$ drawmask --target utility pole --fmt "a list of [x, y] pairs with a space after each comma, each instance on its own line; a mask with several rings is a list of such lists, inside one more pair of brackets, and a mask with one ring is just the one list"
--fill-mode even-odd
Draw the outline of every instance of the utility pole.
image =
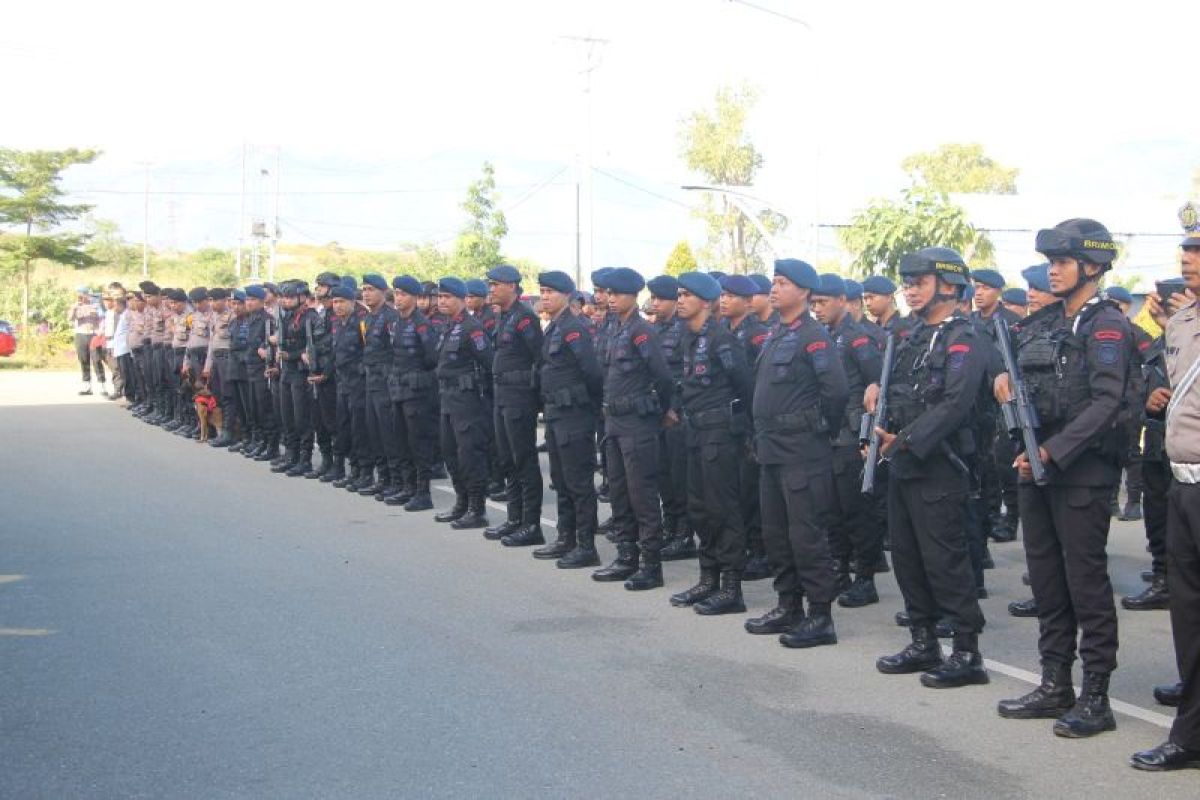
[[142, 262], [142, 275], [143, 279], [148, 278], [148, 249], [149, 227], [149, 206], [150, 170], [150, 162], [143, 162], [145, 170], [144, 185], [144, 208], [143, 231]]
[[[576, 163], [576, 284], [580, 287], [585, 268], [589, 274], [594, 267], [594, 220], [592, 98], [592, 74], [601, 66], [603, 47], [608, 44], [609, 40], [585, 36], [561, 36], [560, 39], [583, 46], [585, 60], [583, 69], [578, 72], [583, 78], [582, 88], [584, 103], [584, 141], [582, 159], [577, 154]], [[587, 216], [586, 247], [584, 245], [583, 218]], [[583, 201], [586, 201], [586, 215], [583, 209]], [[586, 249], [586, 265], [583, 259], [583, 253]]]
[[271, 232], [269, 270], [269, 280], [274, 281], [277, 251], [277, 243], [280, 236], [279, 211], [280, 205], [280, 178], [281, 156], [281, 146], [277, 146], [274, 174], [274, 218]]
[[240, 283], [242, 276], [242, 267], [243, 245], [245, 226], [246, 200], [246, 159], [247, 145], [243, 140], [241, 159], [241, 187], [240, 210], [238, 220], [238, 232], [235, 267], [236, 278]]

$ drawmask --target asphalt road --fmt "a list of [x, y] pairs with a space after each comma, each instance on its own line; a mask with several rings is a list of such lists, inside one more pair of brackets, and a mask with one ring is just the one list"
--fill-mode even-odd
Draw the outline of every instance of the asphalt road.
[[[877, 674], [874, 657], [900, 649], [907, 636], [889, 620], [901, 601], [890, 575], [880, 579], [881, 605], [836, 613], [840, 645], [798, 652], [741, 631], [742, 616], [704, 618], [667, 604], [667, 594], [691, 584], [694, 564], [668, 563], [666, 590], [633, 594], [483, 539], [315, 482], [270, 475], [264, 466], [162, 433], [100, 399], [75, 402], [72, 375], [0, 374], [0, 798], [432, 797], [986, 797], [1193, 798], [1200, 795], [1200, 775], [1138, 773], [1127, 766], [1129, 753], [1164, 740], [1171, 710], [1154, 706], [1149, 687], [1175, 676], [1166, 612], [1121, 613], [1122, 650], [1113, 692], [1123, 703], [1116, 732], [1080, 742], [1056, 738], [1048, 721], [1008, 721], [995, 716], [995, 702], [1030, 689], [1020, 675], [1036, 670], [1036, 621], [1008, 618], [1003, 606], [1024, 595], [1020, 544], [995, 546], [983, 650], [993, 667], [991, 685], [948, 691], [923, 689], [914, 677]], [[1111, 565], [1118, 593], [1135, 589], [1147, 560], [1140, 526], [1114, 522]], [[747, 587], [752, 612], [772, 605], [769, 584]]]

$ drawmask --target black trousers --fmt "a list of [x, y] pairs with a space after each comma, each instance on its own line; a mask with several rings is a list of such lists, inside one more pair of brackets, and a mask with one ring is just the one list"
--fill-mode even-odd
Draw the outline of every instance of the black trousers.
[[497, 455], [500, 471], [504, 478], [507, 491], [507, 520], [525, 525], [539, 525], [540, 521], [543, 496], [543, 483], [536, 447], [537, 410], [532, 406], [495, 405], [493, 420]]
[[90, 382], [94, 371], [97, 380], [102, 383], [105, 381], [105, 371], [103, 361], [102, 350], [94, 350], [89, 347], [93, 335], [76, 333], [74, 338], [75, 350], [80, 365], [83, 382]]
[[999, 514], [1003, 495], [1003, 487], [994, 455], [997, 437], [997, 424], [994, 416], [982, 416], [974, 428], [977, 458], [976, 463], [977, 475], [982, 503], [981, 508], [981, 523], [986, 523], [988, 515]]
[[393, 480], [400, 480], [403, 463], [403, 452], [396, 424], [397, 414], [387, 386], [377, 389], [368, 388], [366, 392], [365, 414], [366, 418], [368, 440], [371, 448], [372, 462], [386, 466]]
[[893, 569], [913, 627], [931, 627], [941, 618], [963, 633], [977, 633], [983, 630], [985, 620], [979, 605], [969, 557], [965, 519], [968, 490], [968, 479], [941, 457], [933, 457], [934, 465], [925, 477], [904, 479], [891, 475], [888, 484], [888, 511]]
[[594, 480], [595, 428], [591, 414], [570, 419], [547, 421], [546, 438], [551, 478], [556, 489], [557, 529], [560, 536], [577, 540], [580, 536], [594, 538], [597, 528], [597, 497]]
[[493, 437], [489, 436], [490, 420], [483, 402], [455, 397], [453, 403], [447, 404], [444, 397], [440, 419], [441, 447], [443, 456], [454, 487], [458, 494], [481, 498], [485, 495], [489, 478], [489, 445]]
[[1168, 494], [1172, 481], [1169, 463], [1161, 458], [1142, 460], [1143, 498], [1144, 514], [1143, 519], [1148, 544], [1152, 559], [1152, 570], [1158, 574], [1165, 573], [1167, 562], [1167, 544]]
[[228, 351], [220, 352], [214, 351], [212, 368], [210, 372], [211, 387], [217, 397], [221, 409], [226, 430], [233, 431], [239, 423], [239, 411], [236, 393], [236, 389], [233, 384], [233, 357]]
[[765, 546], [763, 540], [759, 484], [760, 478], [760, 467], [745, 437], [740, 445], [741, 455], [739, 466], [740, 507], [746, 534], [747, 551], [750, 556], [756, 557], [765, 555]]
[[311, 455], [314, 442], [313, 413], [314, 403], [312, 387], [306, 380], [306, 373], [295, 371], [288, 373], [283, 377], [281, 387], [281, 425], [285, 447], [293, 450], [297, 450], [303, 455]]
[[333, 451], [335, 456], [341, 458], [349, 458], [352, 464], [359, 465], [370, 463], [370, 446], [368, 440], [367, 405], [365, 388], [361, 385], [353, 387], [339, 384], [337, 394], [336, 418], [337, 434], [334, 439]]
[[149, 366], [153, 350], [152, 346], [145, 345], [133, 348], [132, 353], [134, 365], [133, 373], [135, 377], [134, 384], [135, 400], [140, 403], [148, 402], [152, 395], [148, 382]]
[[120, 383], [114, 382], [114, 389], [117, 394], [136, 401], [138, 395], [137, 386], [136, 366], [132, 352], [116, 357], [117, 368], [116, 373], [120, 379]]
[[1022, 482], [1019, 487], [1019, 508], [1031, 585], [1039, 613], [1039, 651], [1042, 661], [1069, 665], [1074, 662], [1077, 648], [1086, 671], [1109, 673], [1117, 667], [1118, 627], [1112, 587], [1108, 573], [1106, 548], [1111, 518], [1108, 512], [1112, 486], [1089, 487], [1053, 485], [1042, 487]]
[[810, 603], [831, 604], [835, 594], [835, 582], [829, 545], [828, 520], [834, 502], [831, 470], [826, 463], [813, 467], [803, 464], [771, 464], [760, 467], [760, 495], [763, 538], [768, 558], [775, 573], [774, 588], [779, 595], [807, 595]]
[[863, 460], [857, 445], [835, 446], [833, 453], [834, 467], [833, 479], [835, 504], [830, 521], [830, 538], [833, 558], [837, 561], [845, 563], [853, 556], [856, 562], [858, 577], [872, 577], [877, 563], [882, 554], [883, 531], [874, 518], [875, 500], [861, 494]]
[[999, 432], [995, 438], [992, 453], [1000, 487], [1001, 494], [1006, 514], [1016, 514], [1018, 510], [1017, 481], [1017, 470], [1012, 466], [1017, 454], [1017, 445], [1006, 432]]
[[174, 398], [174, 418], [188, 422], [194, 421], [196, 417], [194, 407], [192, 403], [192, 393], [190, 381], [194, 375], [189, 375], [186, 379], [182, 374], [183, 363], [187, 353], [186, 348], [173, 348], [171, 355], [171, 394]]
[[1124, 470], [1127, 499], [1129, 503], [1138, 503], [1142, 501], [1144, 484], [1143, 475], [1143, 462], [1141, 446], [1142, 425], [1131, 426], [1128, 454], [1128, 463]]
[[168, 414], [173, 407], [169, 399], [169, 394], [166, 389], [169, 376], [169, 367], [167, 363], [171, 352], [163, 345], [150, 345], [147, 361], [148, 368], [147, 375], [147, 386], [155, 407], [163, 414]]
[[325, 380], [317, 385], [317, 391], [313, 406], [313, 426], [317, 445], [321, 453], [326, 455], [332, 452], [334, 439], [337, 433], [337, 392], [336, 381], [329, 375]]
[[1181, 700], [1169, 737], [1172, 742], [1189, 749], [1200, 750], [1200, 484], [1173, 483], [1168, 492], [1167, 548], [1168, 566], [1168, 584], [1171, 597], [1170, 613], [1177, 664], [1183, 684]]
[[745, 568], [746, 552], [745, 529], [740, 507], [739, 472], [743, 459], [742, 438], [731, 433], [718, 431], [703, 431], [706, 443], [687, 446], [686, 463], [687, 517], [699, 540], [699, 564], [701, 568], [740, 573]]
[[430, 480], [432, 467], [438, 460], [439, 419], [434, 395], [422, 394], [396, 403], [399, 438], [402, 443], [406, 468], [405, 480], [409, 482], [415, 481], [422, 485]]
[[688, 447], [685, 438], [684, 425], [675, 425], [660, 432], [658, 481], [663, 519], [669, 529], [679, 521], [689, 517], [690, 499], [688, 484], [690, 469]]
[[[280, 437], [274, 399], [267, 380], [261, 376], [261, 371], [252, 366], [248, 368], [252, 375], [246, 383], [250, 424], [252, 431], [269, 443], [277, 445]], [[253, 372], [260, 372], [260, 377], [254, 377]]]
[[628, 544], [636, 543], [648, 559], [657, 560], [662, 546], [662, 522], [659, 489], [659, 420], [655, 416], [639, 426], [607, 424], [605, 445], [612, 516], [619, 543]]

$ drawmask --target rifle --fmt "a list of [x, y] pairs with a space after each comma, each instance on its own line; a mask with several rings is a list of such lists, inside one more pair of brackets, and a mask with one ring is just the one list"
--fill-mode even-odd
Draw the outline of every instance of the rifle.
[[1037, 432], [1040, 425], [1036, 412], [1029, 395], [1028, 388], [1020, 374], [1012, 349], [1008, 327], [998, 313], [993, 320], [997, 336], [997, 342], [1009, 377], [1012, 399], [1000, 406], [1010, 438], [1015, 442], [1022, 444], [1031, 468], [1035, 484], [1044, 486], [1047, 482], [1046, 468], [1040, 459]]
[[278, 338], [282, 327], [275, 310], [266, 313], [264, 346], [267, 352], [264, 367], [267, 378], [268, 389], [272, 388], [272, 379], [269, 374], [270, 369], [277, 363], [278, 347], [270, 342], [270, 338], [273, 334]]
[[[306, 340], [305, 349], [308, 361], [309, 376], [311, 377], [320, 374], [318, 363], [317, 351], [313, 340], [312, 323], [312, 314], [305, 312], [305, 328]], [[310, 383], [314, 400], [319, 400], [319, 391], [317, 382]]]
[[895, 334], [889, 334], [886, 341], [881, 373], [880, 386], [875, 412], [870, 414], [864, 412], [860, 425], [859, 437], [860, 445], [869, 445], [864, 468], [863, 481], [861, 490], [863, 494], [873, 494], [875, 487], [875, 477], [879, 459], [880, 435], [876, 429], [887, 425], [887, 400], [895, 354]]

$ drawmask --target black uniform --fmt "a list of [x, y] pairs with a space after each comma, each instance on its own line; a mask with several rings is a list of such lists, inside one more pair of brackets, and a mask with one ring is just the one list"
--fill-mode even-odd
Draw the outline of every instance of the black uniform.
[[538, 317], [526, 303], [518, 301], [499, 317], [495, 337], [495, 352], [492, 372], [494, 383], [494, 413], [493, 418], [498, 464], [506, 485], [508, 521], [523, 526], [539, 526], [543, 496], [543, 485], [536, 447], [536, 428], [539, 399], [537, 382], [543, 335]]
[[[764, 560], [766, 554], [762, 533], [761, 508], [759, 500], [759, 465], [753, 454], [753, 424], [751, 412], [753, 388], [753, 383], [743, 405], [745, 441], [739, 470], [740, 506], [745, 530], [748, 559]], [[754, 314], [746, 316], [736, 328], [730, 326], [730, 331], [745, 348], [747, 362], [753, 374], [761, 349], [769, 334], [769, 329]], [[767, 577], [762, 574], [754, 577]]]
[[597, 501], [594, 480], [595, 447], [594, 440], [602, 393], [603, 374], [593, 344], [593, 339], [583, 321], [568, 310], [561, 313], [545, 330], [540, 365], [540, 391], [545, 410], [546, 439], [551, 475], [557, 494], [557, 523], [559, 538], [564, 544], [586, 550], [594, 549], [594, 537], [597, 526]]
[[751, 390], [752, 380], [745, 349], [720, 321], [709, 318], [698, 333], [686, 328], [681, 345], [684, 365], [679, 395], [685, 422], [687, 457], [687, 514], [700, 540], [699, 564], [702, 570], [715, 570], [740, 576], [746, 557], [745, 530], [739, 500], [739, 469], [744, 460], [745, 409]]
[[768, 337], [758, 359], [753, 397], [753, 414], [756, 458], [761, 466], [760, 493], [764, 542], [775, 573], [774, 588], [791, 605], [799, 596], [807, 595], [810, 603], [828, 608], [836, 590], [830, 556], [827, 521], [833, 505], [831, 436], [842, 426], [848, 395], [845, 371], [824, 328], [806, 312], [789, 323], [779, 322]]
[[[235, 409], [235, 419], [240, 422], [240, 434], [248, 441], [259, 441], [251, 413], [251, 397], [249, 389], [247, 363], [249, 343], [248, 314], [234, 315], [230, 323], [230, 352], [227, 362], [228, 380], [226, 386]], [[243, 448], [247, 450], [250, 446], [248, 442]]]
[[301, 361], [307, 345], [307, 331], [313, 328], [316, 339], [315, 327], [319, 324], [316, 312], [301, 304], [297, 309], [286, 311], [281, 341], [281, 398], [282, 424], [285, 446], [291, 451], [297, 453], [302, 461], [310, 461], [314, 443], [314, 414], [315, 404], [312, 387], [308, 382], [310, 368]]
[[968, 423], [987, 367], [987, 339], [982, 339], [964, 317], [954, 316], [937, 325], [906, 326], [897, 345], [888, 394], [890, 430], [899, 435], [889, 453], [888, 520], [895, 574], [913, 630], [931, 630], [940, 618], [950, 623], [959, 637], [974, 637], [986, 623], [979, 606], [970, 563], [964, 521], [970, 477], [962, 454], [973, 449], [972, 429]]
[[[662, 508], [663, 523], [669, 538], [690, 538], [693, 523], [689, 525], [688, 456], [683, 425], [661, 428], [660, 436], [658, 484]], [[679, 388], [684, 368], [684, 357], [682, 343], [686, 330], [685, 324], [676, 315], [666, 320], [655, 323], [659, 343], [674, 386], [670, 399], [670, 407], [678, 413], [680, 409]]]
[[1121, 472], [1121, 459], [1128, 445], [1126, 429], [1119, 422], [1128, 385], [1132, 335], [1128, 321], [1113, 302], [1093, 298], [1073, 320], [1066, 316], [1062, 302], [1041, 309], [1018, 324], [1014, 342], [1019, 368], [1028, 383], [1041, 425], [1040, 440], [1052, 461], [1047, 465], [1048, 485], [1039, 487], [1031, 482], [1019, 483], [1019, 508], [1030, 578], [1040, 622], [1039, 652], [1043, 663], [1070, 667], [1076, 656], [1076, 637], [1086, 672], [1107, 675], [1117, 666], [1117, 619], [1107, 567], [1106, 546], [1110, 524], [1109, 501]]
[[488, 414], [485, 387], [490, 387], [493, 352], [491, 341], [478, 320], [465, 312], [449, 319], [440, 342], [438, 364], [436, 370], [440, 391], [440, 420], [441, 448], [460, 504], [469, 502], [473, 510], [482, 514], [488, 475], [488, 445], [491, 420]]
[[251, 424], [256, 435], [272, 450], [278, 449], [280, 437], [274, 399], [265, 373], [268, 365], [259, 351], [269, 353], [272, 348], [267, 337], [274, 334], [272, 317], [264, 308], [246, 315], [243, 321], [246, 344], [243, 355], [247, 378]]
[[[1144, 488], [1144, 526], [1152, 561], [1152, 570], [1155, 576], [1166, 575], [1166, 547], [1167, 493], [1171, 483], [1170, 464], [1165, 445], [1165, 426], [1163, 418], [1148, 417], [1144, 421], [1144, 433], [1141, 460], [1141, 475]], [[1142, 351], [1140, 361], [1147, 396], [1157, 388], [1169, 388], [1165, 359], [1165, 346], [1164, 339], [1161, 335]]]
[[324, 380], [315, 384], [313, 414], [313, 424], [317, 446], [321, 454], [323, 469], [331, 466], [331, 458], [334, 448], [334, 440], [337, 434], [337, 377], [332, 354], [331, 328], [334, 315], [332, 308], [319, 303], [313, 310], [313, 315], [310, 319], [318, 357], [316, 366], [309, 364], [310, 375], [324, 375]]
[[391, 396], [396, 405], [398, 438], [404, 470], [402, 481], [407, 485], [423, 490], [427, 487], [438, 450], [436, 443], [438, 435], [438, 400], [435, 371], [438, 359], [438, 331], [419, 309], [414, 309], [408, 317], [399, 316], [392, 338], [393, 350], [392, 372], [389, 381]]
[[396, 415], [388, 384], [391, 376], [394, 359], [393, 335], [399, 323], [399, 316], [394, 307], [382, 302], [377, 309], [366, 314], [364, 320], [362, 363], [364, 371], [366, 391], [366, 413], [368, 437], [372, 450], [372, 461], [381, 469], [376, 486], [389, 485], [397, 488], [401, 479], [403, 454], [396, 425]]
[[356, 307], [346, 318], [332, 317], [330, 326], [334, 369], [337, 375], [336, 394], [336, 418], [337, 434], [334, 441], [335, 457], [349, 459], [352, 465], [359, 468], [372, 464], [368, 433], [366, 402], [366, 381], [363, 368], [363, 354], [365, 335], [365, 313]]
[[[977, 464], [979, 469], [981, 523], [985, 534], [1001, 522], [1001, 502], [1014, 529], [1016, 522], [1016, 472], [1012, 465], [1017, 452], [1016, 446], [1006, 430], [1002, 431], [1003, 421], [989, 384], [981, 394], [974, 422], [976, 441]], [[1010, 329], [1022, 319], [1011, 311], [1001, 306], [989, 317], [984, 317], [977, 311], [970, 314], [970, 319], [980, 334], [994, 345], [988, 354], [990, 360], [989, 377], [1003, 371], [1003, 363], [995, 344], [997, 335], [994, 321], [998, 316]], [[1001, 538], [1008, 538], [1008, 533], [1001, 533]]]

